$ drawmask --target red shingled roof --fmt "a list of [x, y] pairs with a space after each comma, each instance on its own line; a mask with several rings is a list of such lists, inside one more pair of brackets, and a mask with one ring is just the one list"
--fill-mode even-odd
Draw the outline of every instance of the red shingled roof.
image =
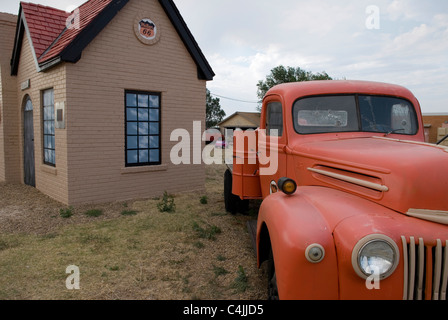
[[66, 20], [70, 13], [57, 9], [45, 6], [29, 3], [21, 2], [22, 8], [30, 34], [35, 53], [38, 58], [40, 57], [61, 33], [64, 29], [66, 24]]
[[[111, 0], [89, 0], [77, 9], [70, 13], [58, 9], [30, 3], [21, 2], [23, 11], [31, 37], [38, 62], [42, 63], [51, 59], [59, 55], [81, 32], [88, 25], [113, 1]], [[71, 27], [67, 28], [67, 21], [69, 17], [74, 18], [75, 24]], [[78, 11], [80, 16], [75, 16]]]
[[[64, 30], [60, 37], [48, 51], [42, 56], [38, 57], [39, 63], [44, 62], [58, 56], [61, 51], [65, 48], [80, 34], [82, 30], [92, 22], [97, 16], [100, 13], [113, 1], [111, 0], [90, 0], [82, 5], [78, 8], [79, 12], [79, 17], [75, 18], [75, 20], [79, 19], [79, 27], [77, 27], [76, 21], [74, 26]], [[72, 12], [72, 17], [75, 17], [76, 11]]]

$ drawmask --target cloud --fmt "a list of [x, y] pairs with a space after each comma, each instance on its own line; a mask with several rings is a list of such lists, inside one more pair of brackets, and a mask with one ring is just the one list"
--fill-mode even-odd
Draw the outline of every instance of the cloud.
[[205, 50], [212, 50], [211, 63], [218, 76], [209, 86], [230, 96], [251, 100], [256, 97], [256, 82], [265, 78], [272, 68], [281, 64], [287, 66], [300, 67], [313, 72], [325, 71], [334, 78], [343, 78], [390, 82], [406, 86], [420, 95], [426, 109], [439, 111], [444, 102], [448, 101], [443, 86], [448, 87], [448, 80], [445, 76], [448, 72], [448, 15], [439, 11], [437, 6], [425, 4], [425, 9], [418, 1], [377, 1], [381, 14], [381, 30], [368, 30], [364, 24], [367, 18], [366, 7], [372, 3], [365, 1], [296, 1], [284, 0], [268, 18], [252, 16], [246, 19], [247, 24], [243, 29], [238, 21], [227, 28], [221, 39], [229, 46], [223, 50], [218, 46], [210, 47]]
[[[257, 82], [264, 79], [271, 69], [279, 65], [298, 67], [314, 72], [327, 72], [331, 77], [391, 82], [407, 86], [419, 96], [427, 109], [448, 112], [448, 54], [448, 1], [442, 0], [337, 0], [282, 0], [275, 3], [267, 0], [174, 0], [182, 15], [216, 74], [215, 80], [207, 84], [212, 92], [232, 98], [251, 101], [256, 101]], [[374, 5], [380, 9], [381, 26], [380, 30], [367, 30], [366, 25], [366, 7]], [[70, 4], [79, 5], [86, 0], [34, 0], [39, 3], [66, 9]], [[241, 109], [255, 109], [255, 105], [220, 99], [228, 113]], [[15, 0], [2, 4], [0, 10], [15, 4], [14, 13], [18, 12], [19, 2]]]

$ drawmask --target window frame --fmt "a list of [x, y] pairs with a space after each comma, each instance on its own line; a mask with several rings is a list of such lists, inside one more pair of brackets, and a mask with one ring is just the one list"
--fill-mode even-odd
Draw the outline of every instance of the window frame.
[[[55, 101], [54, 88], [50, 88], [41, 91], [42, 111], [42, 137], [43, 139], [42, 144], [42, 148], [43, 152], [42, 155], [43, 163], [49, 166], [56, 167], [56, 140], [55, 109]], [[52, 95], [51, 100], [49, 105], [46, 105], [45, 96], [46, 92], [51, 92]], [[49, 136], [53, 143], [53, 148], [47, 147], [47, 139]], [[47, 162], [46, 155], [47, 151], [51, 152], [53, 155]], [[46, 126], [47, 122], [50, 126], [50, 133], [46, 133]], [[52, 116], [50, 119], [47, 119], [47, 114]], [[50, 108], [50, 112], [46, 112], [46, 108]], [[55, 162], [51, 162], [51, 158], [53, 158]]]
[[[374, 94], [356, 93], [344, 93], [342, 94], [331, 94], [313, 95], [301, 97], [295, 100], [292, 106], [291, 111], [294, 131], [298, 134], [303, 135], [323, 134], [330, 133], [348, 133], [353, 132], [378, 133], [383, 134], [388, 132], [372, 131], [364, 131], [363, 128], [361, 116], [360, 97], [368, 96], [380, 98], [385, 98], [398, 99], [402, 100], [406, 102], [413, 108], [413, 112], [412, 112], [414, 119], [412, 119], [415, 125], [415, 133], [411, 134], [404, 134], [399, 132], [395, 133], [408, 136], [413, 136], [417, 135], [420, 130], [420, 127], [418, 119], [418, 115], [414, 104], [408, 99], [404, 97], [391, 95]], [[358, 125], [358, 130], [344, 131], [331, 131], [317, 132], [307, 133], [299, 132], [298, 127], [296, 124], [295, 109], [296, 103], [301, 100], [309, 98], [328, 97], [342, 97], [345, 96], [353, 96], [355, 99], [356, 108]]]
[[[124, 109], [125, 119], [124, 123], [125, 139], [125, 167], [134, 167], [157, 166], [162, 164], [162, 94], [158, 92], [131, 90], [125, 90], [124, 95]], [[136, 106], [128, 106], [128, 95], [136, 95]], [[139, 104], [139, 96], [147, 96], [148, 105], [140, 107]], [[130, 162], [128, 152], [137, 151], [137, 162]], [[136, 109], [136, 120], [128, 119], [128, 109]], [[151, 150], [158, 150], [158, 161], [150, 161], [151, 157], [150, 154]], [[148, 161], [142, 162], [140, 160], [140, 154], [145, 151], [148, 151]], [[147, 120], [139, 120], [140, 111], [147, 109]], [[151, 107], [151, 96], [156, 96], [158, 99], [158, 107]], [[157, 121], [151, 120], [151, 110], [158, 110], [158, 116]], [[136, 133], [131, 133], [128, 131], [130, 123], [136, 123]], [[147, 124], [147, 133], [142, 134], [139, 132], [140, 128], [140, 124]], [[151, 137], [158, 137], [157, 142], [157, 148], [151, 148]], [[133, 137], [136, 137], [136, 148], [129, 146], [129, 138]], [[147, 138], [147, 147], [140, 147], [140, 137]], [[151, 123], [157, 123], [158, 127], [157, 134], [151, 132]]]

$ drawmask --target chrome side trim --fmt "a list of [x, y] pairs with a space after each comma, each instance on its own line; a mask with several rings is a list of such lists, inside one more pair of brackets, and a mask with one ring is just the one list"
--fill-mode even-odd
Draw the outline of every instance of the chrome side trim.
[[429, 210], [417, 209], [409, 209], [407, 213], [405, 213], [409, 216], [429, 221], [448, 225], [448, 211]]
[[344, 175], [313, 168], [308, 168], [309, 171], [323, 175], [343, 181], [351, 183], [368, 188], [382, 192], [386, 192], [390, 190], [387, 186], [370, 182], [364, 180], [351, 177]]

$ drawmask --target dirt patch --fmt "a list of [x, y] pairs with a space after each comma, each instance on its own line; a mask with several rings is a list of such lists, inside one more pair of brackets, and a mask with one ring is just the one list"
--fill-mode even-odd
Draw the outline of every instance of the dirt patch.
[[[124, 207], [128, 205], [128, 202], [114, 202], [95, 205], [81, 205], [70, 208], [72, 215], [69, 220], [61, 216], [61, 210], [67, 210], [69, 207], [43, 194], [36, 189], [25, 185], [0, 183], [0, 232], [8, 234], [29, 234], [42, 235], [54, 232], [65, 226], [81, 224], [96, 221], [112, 219], [119, 217]], [[92, 209], [102, 210], [101, 216], [94, 219], [84, 214], [84, 213]]]

